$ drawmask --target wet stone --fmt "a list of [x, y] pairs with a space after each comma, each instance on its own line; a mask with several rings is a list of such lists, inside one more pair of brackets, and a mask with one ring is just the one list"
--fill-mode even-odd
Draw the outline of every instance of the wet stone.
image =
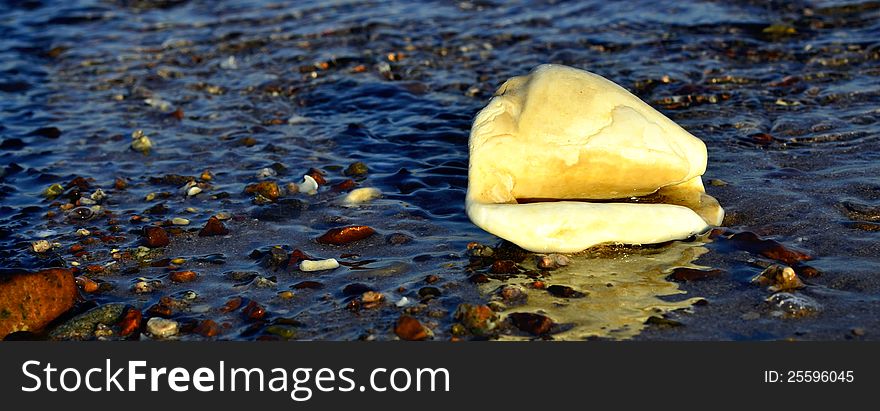
[[157, 317], [153, 317], [148, 320], [146, 325], [146, 329], [149, 334], [156, 338], [167, 338], [176, 335], [179, 330], [179, 323], [176, 321]]
[[349, 165], [344, 171], [344, 175], [352, 177], [362, 177], [368, 174], [369, 170], [366, 164], [362, 162], [356, 162]]
[[49, 338], [53, 340], [88, 340], [94, 338], [98, 324], [109, 325], [116, 324], [125, 311], [126, 306], [117, 302], [96, 307], [67, 321], [50, 332]]
[[378, 292], [372, 291], [367, 291], [362, 294], [360, 300], [360, 306], [365, 309], [375, 308], [383, 304], [385, 297], [384, 295]]
[[409, 243], [413, 241], [412, 237], [406, 234], [402, 233], [392, 233], [387, 236], [385, 240], [386, 244], [397, 246], [400, 245], [404, 245]]
[[511, 260], [497, 260], [491, 265], [490, 272], [494, 274], [515, 274], [520, 272], [520, 271], [515, 262]]
[[206, 224], [199, 232], [199, 236], [218, 236], [227, 235], [229, 231], [220, 220], [215, 217], [210, 217]]
[[66, 269], [48, 269], [36, 272], [0, 275], [0, 339], [13, 332], [22, 331], [39, 331], [62, 314], [72, 308], [77, 296], [77, 288], [72, 272]]
[[441, 293], [440, 289], [436, 287], [432, 287], [423, 287], [418, 290], [418, 294], [422, 299], [423, 301], [439, 297]]
[[528, 300], [528, 296], [524, 287], [517, 285], [504, 285], [497, 290], [497, 294], [506, 305], [518, 305], [523, 304]]
[[258, 194], [271, 201], [275, 201], [280, 197], [281, 193], [279, 188], [276, 182], [270, 181], [261, 182], [249, 185], [245, 189], [245, 193], [252, 194]]
[[248, 318], [252, 320], [257, 320], [261, 319], [266, 315], [266, 311], [264, 307], [260, 304], [252, 300], [245, 307], [242, 311], [244, 315]]
[[331, 229], [321, 236], [317, 238], [317, 242], [322, 244], [343, 245], [364, 239], [374, 234], [376, 232], [371, 227], [365, 226], [348, 226]]
[[475, 335], [482, 336], [487, 335], [497, 328], [498, 315], [486, 305], [474, 305], [465, 303], [459, 305], [453, 317], [462, 324], [467, 330]]
[[544, 335], [550, 332], [554, 324], [554, 322], [548, 317], [544, 315], [534, 313], [518, 312], [508, 314], [508, 318], [514, 326], [520, 330], [537, 336]]
[[793, 269], [789, 267], [774, 264], [768, 267], [758, 275], [754, 277], [750, 282], [768, 287], [768, 290], [772, 292], [792, 290], [803, 288], [804, 284], [798, 277]]
[[704, 280], [717, 277], [723, 275], [725, 271], [718, 269], [699, 269], [683, 267], [676, 267], [668, 278], [675, 281], [679, 281], [683, 282]]
[[823, 307], [819, 302], [812, 298], [799, 293], [779, 292], [768, 297], [766, 301], [775, 307], [781, 309], [785, 316], [791, 318], [796, 318], [814, 315], [822, 311]]
[[431, 335], [430, 331], [425, 327], [415, 318], [407, 315], [402, 315], [395, 324], [394, 332], [400, 339], [408, 341], [420, 341], [428, 339]]
[[206, 319], [207, 320], [200, 321], [197, 326], [193, 330], [193, 332], [207, 338], [218, 336], [222, 332], [219, 324], [212, 320]]
[[144, 233], [144, 244], [151, 248], [158, 248], [167, 246], [170, 242], [168, 236], [166, 232], [163, 228], [159, 227], [144, 227], [143, 231]]
[[143, 318], [141, 311], [132, 307], [128, 307], [122, 316], [122, 318], [118, 323], [119, 330], [118, 335], [125, 337], [131, 335], [140, 329]]
[[586, 294], [582, 292], [576, 290], [569, 286], [559, 285], [551, 285], [545, 289], [552, 295], [556, 297], [565, 298], [581, 298], [586, 296]]
[[194, 281], [199, 277], [196, 273], [192, 271], [177, 271], [169, 273], [169, 279], [174, 282], [179, 283], [185, 283]]
[[295, 289], [301, 290], [302, 289], [319, 289], [323, 287], [323, 284], [319, 282], [315, 281], [302, 281], [298, 283], [297, 283], [292, 286]]
[[290, 339], [295, 338], [296, 334], [295, 328], [291, 326], [281, 325], [271, 325], [265, 328], [265, 333], [273, 335], [280, 337], [284, 339]]

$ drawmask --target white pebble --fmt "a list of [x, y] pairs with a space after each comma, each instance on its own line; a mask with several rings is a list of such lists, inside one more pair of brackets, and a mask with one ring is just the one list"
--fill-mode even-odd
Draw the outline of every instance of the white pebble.
[[106, 193], [101, 189], [100, 188], [90, 195], [90, 198], [95, 201], [100, 201], [106, 197]]
[[353, 190], [345, 197], [344, 202], [349, 205], [354, 205], [359, 204], [370, 201], [380, 196], [381, 192], [379, 189], [370, 187], [368, 188], [360, 188]]
[[45, 240], [40, 240], [32, 242], [32, 248], [34, 252], [39, 253], [43, 253], [49, 251], [52, 247], [49, 241]]
[[83, 228], [76, 230], [76, 234], [81, 237], [85, 237], [90, 235], [92, 233], [88, 230]]
[[313, 195], [317, 193], [318, 185], [314, 178], [306, 174], [302, 183], [298, 187], [299, 192], [308, 194]]
[[177, 321], [156, 317], [152, 317], [147, 322], [147, 331], [155, 337], [160, 338], [166, 338], [177, 334], [179, 330], [179, 324]]
[[277, 175], [276, 171], [270, 168], [264, 168], [260, 170], [256, 173], [257, 178], [265, 178], [272, 177]]
[[160, 98], [156, 97], [157, 98], [148, 98], [144, 100], [146, 104], [163, 112], [167, 112], [172, 110], [172, 104], [169, 102]]
[[194, 187], [190, 187], [187, 191], [187, 196], [194, 196], [202, 192], [202, 189], [197, 186], [192, 186]]
[[331, 259], [319, 260], [305, 260], [300, 263], [300, 270], [308, 272], [310, 271], [331, 270], [339, 267], [339, 263], [336, 259], [330, 258]]
[[231, 70], [237, 69], [238, 68], [235, 56], [229, 56], [227, 59], [220, 63], [220, 67], [224, 69]]
[[401, 298], [396, 304], [397, 307], [403, 307], [409, 304], [410, 302], [408, 298], [404, 296], [404, 297]]
[[288, 124], [293, 125], [297, 124], [306, 123], [310, 121], [310, 119], [303, 116], [297, 115], [293, 115], [287, 120]]

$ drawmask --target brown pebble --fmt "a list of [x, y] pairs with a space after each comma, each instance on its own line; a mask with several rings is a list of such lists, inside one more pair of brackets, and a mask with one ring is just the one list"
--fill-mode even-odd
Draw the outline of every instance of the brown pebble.
[[514, 326], [523, 331], [535, 335], [543, 335], [548, 333], [551, 329], [554, 323], [549, 317], [540, 314], [520, 312], [508, 314], [508, 318], [510, 319]]
[[170, 317], [173, 313], [173, 309], [169, 306], [161, 302], [151, 306], [147, 310], [147, 314], [153, 317]]
[[582, 292], [575, 290], [571, 287], [562, 285], [551, 285], [545, 289], [552, 295], [557, 297], [566, 298], [581, 298], [586, 296], [586, 294]]
[[313, 259], [312, 257], [302, 251], [298, 249], [294, 249], [290, 254], [288, 262], [288, 267], [298, 267], [299, 263], [305, 260], [309, 260]]
[[76, 283], [84, 293], [91, 293], [96, 292], [99, 288], [99, 284], [87, 277], [79, 276], [75, 278]]
[[315, 281], [310, 281], [306, 280], [308, 281], [302, 281], [294, 285], [293, 286], [294, 289], [318, 289], [323, 287], [323, 284], [319, 282]]
[[151, 248], [156, 248], [168, 246], [170, 242], [167, 234], [165, 230], [160, 227], [151, 226], [149, 227], [144, 227], [143, 231], [144, 233], [144, 239], [145, 245]]
[[821, 272], [817, 269], [811, 266], [807, 265], [800, 264], [793, 267], [797, 275], [804, 278], [814, 278], [820, 276]]
[[751, 232], [740, 232], [731, 236], [730, 240], [737, 248], [764, 256], [768, 258], [782, 262], [788, 265], [796, 265], [797, 262], [812, 259], [809, 255], [803, 252], [786, 247], [782, 244], [774, 240], [763, 239]]
[[197, 279], [198, 275], [192, 271], [177, 271], [169, 273], [169, 279], [174, 282], [179, 283], [184, 283], [191, 282]]
[[394, 331], [395, 333], [400, 339], [410, 341], [421, 341], [427, 339], [429, 336], [425, 327], [416, 319], [407, 315], [402, 315], [398, 320], [395, 326]]
[[432, 274], [427, 276], [426, 275], [425, 281], [426, 283], [431, 284], [435, 283], [440, 280], [440, 277], [436, 275]]
[[223, 307], [219, 308], [221, 312], [226, 313], [233, 311], [237, 309], [242, 305], [243, 299], [240, 297], [233, 297], [226, 302]]
[[128, 185], [126, 181], [123, 178], [117, 177], [114, 182], [114, 188], [117, 190], [122, 190], [126, 189]]
[[342, 245], [361, 240], [366, 238], [374, 234], [375, 230], [368, 226], [348, 226], [346, 227], [334, 228], [329, 230], [324, 234], [317, 238], [317, 242], [324, 244]]
[[0, 323], [0, 339], [12, 332], [25, 330], [30, 331], [38, 331], [72, 307], [77, 297], [77, 288], [72, 271], [65, 269], [48, 269], [36, 272], [0, 275]]
[[280, 190], [276, 182], [270, 181], [261, 181], [263, 182], [256, 183], [249, 185], [245, 188], [244, 192], [248, 194], [258, 194], [268, 199], [273, 201], [277, 200], [280, 196]]
[[673, 271], [669, 278], [676, 281], [694, 281], [703, 280], [720, 276], [725, 272], [719, 269], [714, 269], [704, 270], [692, 268], [680, 267], [676, 267]]
[[491, 280], [486, 275], [481, 273], [477, 273], [470, 276], [468, 279], [471, 283], [478, 284], [483, 284], [488, 282]]
[[229, 233], [229, 231], [220, 220], [215, 217], [210, 217], [205, 226], [199, 231], [199, 236], [212, 236], [225, 235]]
[[257, 320], [261, 319], [265, 316], [266, 312], [264, 307], [255, 301], [251, 300], [246, 306], [243, 310], [244, 315], [248, 318], [253, 320]]
[[495, 260], [490, 268], [490, 272], [494, 274], [514, 274], [519, 272], [515, 262], [511, 260]]
[[343, 181], [332, 186], [331, 185], [331, 190], [336, 191], [347, 191], [353, 189], [357, 185], [355, 181], [352, 179], [347, 179]]
[[120, 328], [119, 335], [125, 337], [130, 335], [136, 331], [141, 327], [143, 316], [140, 310], [130, 307], [124, 312], [121, 320], [117, 323]]
[[307, 175], [313, 178], [317, 184], [322, 186], [327, 184], [326, 177], [325, 179], [324, 174], [322, 171], [315, 168], [311, 168], [307, 171], [306, 175]]
[[363, 308], [368, 309], [377, 307], [382, 304], [385, 298], [383, 294], [373, 291], [367, 291], [362, 294], [360, 301]]
[[764, 286], [769, 286], [768, 290], [774, 292], [797, 289], [805, 287], [803, 283], [792, 268], [774, 264], [767, 268], [758, 275], [752, 279], [752, 282]]
[[173, 112], [169, 115], [179, 121], [183, 120], [184, 118], [184, 111], [179, 107]]
[[219, 335], [221, 330], [219, 325], [215, 321], [208, 319], [201, 321], [192, 331], [205, 337], [213, 337]]

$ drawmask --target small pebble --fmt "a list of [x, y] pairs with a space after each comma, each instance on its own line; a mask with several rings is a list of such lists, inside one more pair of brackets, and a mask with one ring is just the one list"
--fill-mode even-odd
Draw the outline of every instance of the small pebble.
[[92, 233], [89, 230], [82, 228], [76, 231], [77, 236], [84, 237], [88, 236]]
[[179, 324], [177, 321], [156, 317], [152, 317], [147, 322], [147, 331], [156, 338], [165, 338], [176, 335], [179, 330]]
[[305, 193], [310, 195], [314, 195], [317, 193], [318, 185], [317, 181], [312, 177], [308, 175], [304, 175], [303, 182], [298, 185], [298, 192]]
[[364, 203], [372, 200], [379, 197], [382, 192], [376, 188], [369, 187], [367, 188], [360, 188], [352, 190], [344, 199], [345, 204], [350, 205], [355, 205]]
[[330, 258], [331, 259], [319, 260], [304, 260], [301, 262], [299, 267], [301, 271], [309, 272], [313, 271], [330, 270], [334, 269], [339, 267], [339, 263], [336, 259]]
[[182, 225], [180, 226], [189, 225], [191, 221], [185, 218], [176, 217], [171, 220], [173, 225]]
[[263, 168], [256, 173], [256, 177], [259, 178], [265, 178], [272, 177], [277, 175], [277, 173], [274, 169], [268, 168]]
[[186, 193], [187, 193], [187, 196], [194, 196], [202, 192], [202, 189], [197, 186], [193, 186], [188, 189]]
[[31, 243], [32, 249], [34, 252], [39, 253], [43, 253], [49, 251], [52, 247], [50, 242], [46, 240], [39, 240]]
[[136, 151], [140, 152], [147, 155], [152, 147], [152, 143], [148, 136], [146, 136], [142, 130], [137, 130], [132, 133], [131, 138], [132, 136], [131, 148]]
[[410, 301], [407, 297], [403, 296], [405, 297], [401, 297], [401, 299], [397, 301], [395, 305], [398, 307], [403, 307], [409, 304], [411, 302]]

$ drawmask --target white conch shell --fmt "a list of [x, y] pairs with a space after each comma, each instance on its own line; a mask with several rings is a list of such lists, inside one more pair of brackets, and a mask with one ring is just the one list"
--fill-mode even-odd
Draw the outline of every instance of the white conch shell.
[[[577, 252], [601, 243], [650, 244], [685, 238], [721, 223], [724, 213], [716, 200], [705, 193], [701, 178], [707, 164], [707, 150], [703, 142], [621, 87], [593, 73], [565, 66], [545, 64], [534, 68], [529, 75], [511, 78], [500, 87], [488, 104], [476, 116], [470, 134], [469, 184], [466, 200], [467, 214], [476, 225], [525, 249], [537, 252]], [[625, 203], [608, 201], [649, 195], [650, 202]]]

